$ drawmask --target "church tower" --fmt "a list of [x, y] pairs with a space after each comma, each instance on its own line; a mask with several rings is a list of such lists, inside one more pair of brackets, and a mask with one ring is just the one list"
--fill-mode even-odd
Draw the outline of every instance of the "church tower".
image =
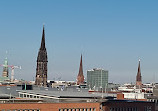
[[47, 86], [47, 61], [48, 63], [47, 57], [47, 53], [45, 45], [45, 30], [43, 25], [43, 31], [42, 35], [41, 46], [39, 50], [37, 60], [36, 75], [35, 85], [42, 86]]
[[3, 72], [2, 76], [4, 77], [8, 77], [9, 76], [8, 73], [9, 73], [8, 68], [8, 61], [6, 57], [4, 63], [3, 68]]
[[81, 58], [80, 63], [79, 72], [77, 78], [77, 85], [85, 83], [84, 82], [84, 77], [83, 72], [82, 59], [82, 55], [81, 53]]
[[139, 58], [138, 70], [136, 78], [136, 88], [138, 89], [142, 88], [142, 79], [140, 66], [140, 60]]

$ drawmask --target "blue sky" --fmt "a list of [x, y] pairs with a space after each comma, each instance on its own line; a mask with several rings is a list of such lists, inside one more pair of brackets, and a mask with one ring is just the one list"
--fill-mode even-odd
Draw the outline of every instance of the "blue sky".
[[[157, 78], [158, 70], [158, 1], [138, 0], [126, 1], [128, 0], [98, 0], [51, 0], [43, 1], [45, 0], [23, 1], [18, 0], [12, 1], [8, 1], [0, 1], [0, 53], [0, 63], [2, 64], [6, 55], [6, 50], [8, 51], [8, 55], [9, 64], [18, 65], [22, 66], [21, 70], [15, 68], [15, 77], [19, 79], [32, 80], [35, 78], [36, 68], [36, 60], [42, 36], [42, 25], [45, 24], [46, 42], [46, 46], [48, 54], [48, 79], [57, 79], [60, 77], [64, 80], [75, 80], [78, 73], [81, 52], [83, 55], [83, 62], [84, 74], [86, 78], [86, 70], [94, 68], [102, 68], [109, 71], [109, 82], [121, 83], [134, 82], [136, 77], [139, 57], [141, 60], [141, 69], [143, 82], [158, 82]], [[0, 72], [2, 72], [2, 68], [0, 68]]]

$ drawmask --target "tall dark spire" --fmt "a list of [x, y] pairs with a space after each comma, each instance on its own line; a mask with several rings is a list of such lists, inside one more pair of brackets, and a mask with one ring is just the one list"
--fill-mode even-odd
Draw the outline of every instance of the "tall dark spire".
[[137, 89], [141, 89], [142, 87], [142, 79], [140, 66], [140, 60], [139, 58], [138, 70], [136, 78], [136, 87]]
[[82, 58], [82, 53], [81, 55], [80, 64], [79, 71], [78, 75], [83, 75], [83, 71]]
[[38, 53], [37, 60], [36, 76], [36, 79], [35, 84], [39, 86], [47, 86], [47, 61], [48, 63], [47, 57], [47, 53], [45, 45], [45, 34], [44, 25], [43, 27], [43, 31], [42, 35], [41, 46]]
[[46, 50], [45, 45], [45, 33], [44, 24], [43, 26], [43, 30], [42, 37], [40, 50]]
[[83, 67], [82, 62], [82, 53], [81, 55], [80, 63], [79, 72], [77, 78], [77, 84], [83, 84], [84, 82]]
[[37, 61], [40, 62], [45, 62], [43, 61], [47, 62], [47, 53], [45, 45], [45, 33], [44, 24], [43, 26], [43, 30], [42, 37], [41, 44], [38, 54]]
[[137, 74], [136, 81], [142, 81], [141, 77], [141, 73], [140, 64], [140, 60], [139, 58], [138, 70]]

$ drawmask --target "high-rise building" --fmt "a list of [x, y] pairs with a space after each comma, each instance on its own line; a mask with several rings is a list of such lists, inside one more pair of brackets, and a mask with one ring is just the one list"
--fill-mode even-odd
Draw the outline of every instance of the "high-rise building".
[[141, 87], [142, 89], [142, 79], [140, 66], [140, 60], [139, 58], [138, 70], [136, 78], [136, 88], [140, 89]]
[[79, 84], [83, 84], [84, 82], [83, 67], [82, 62], [82, 54], [81, 56], [80, 63], [79, 72], [77, 78], [77, 82], [78, 86]]
[[88, 70], [87, 73], [87, 84], [89, 87], [89, 88], [97, 91], [98, 89], [98, 91], [103, 90], [105, 90], [108, 86], [108, 71], [106, 70], [95, 68], [91, 70]]
[[36, 76], [35, 85], [42, 86], [47, 86], [47, 61], [48, 63], [47, 57], [47, 53], [45, 45], [45, 34], [44, 25], [43, 27], [43, 31], [41, 43], [41, 46], [38, 53], [37, 61]]
[[3, 68], [3, 72], [2, 76], [4, 77], [8, 77], [9, 76], [8, 65], [8, 61], [6, 57], [5, 59]]

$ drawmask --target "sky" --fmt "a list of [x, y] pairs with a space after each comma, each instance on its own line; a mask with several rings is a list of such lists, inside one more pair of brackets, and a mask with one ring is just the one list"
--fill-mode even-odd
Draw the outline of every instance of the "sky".
[[[87, 70], [95, 68], [101, 68], [109, 71], [109, 82], [118, 83], [134, 83], [136, 78], [139, 57], [141, 60], [141, 69], [142, 79], [144, 83], [149, 82], [158, 82], [158, 6], [158, 1], [156, 0], [151, 1], [147, 0], [30, 0], [24, 1], [16, 0], [12, 1], [6, 0], [0, 0], [0, 64], [3, 64], [5, 58], [7, 56], [9, 65], [14, 65], [21, 66], [23, 69], [15, 69], [15, 79], [34, 80], [36, 73], [36, 60], [42, 36], [42, 31], [43, 23], [45, 27], [46, 46], [48, 55], [48, 80], [67, 80], [76, 81], [79, 69], [80, 56], [83, 55], [83, 69], [85, 78], [87, 78]], [[3, 69], [1, 66], [0, 70], [1, 74]]]

